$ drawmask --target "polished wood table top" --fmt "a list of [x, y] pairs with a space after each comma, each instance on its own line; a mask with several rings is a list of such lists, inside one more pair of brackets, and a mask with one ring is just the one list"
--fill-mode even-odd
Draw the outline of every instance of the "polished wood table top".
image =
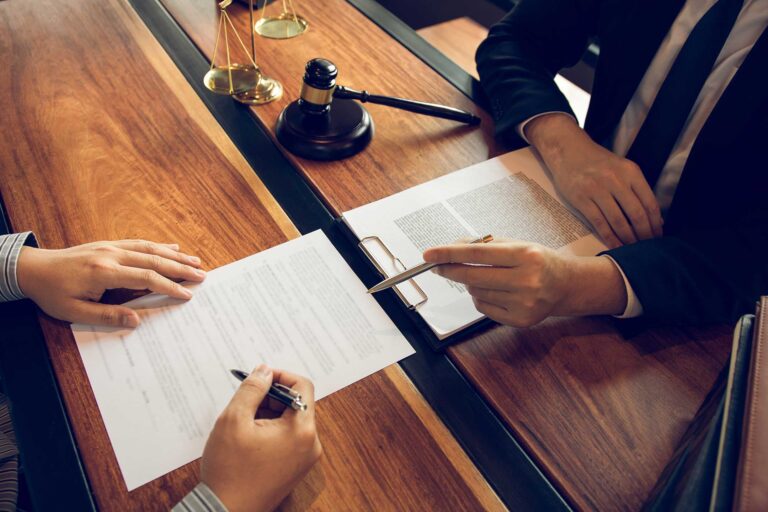
[[[576, 508], [609, 510], [638, 508], [662, 471], [684, 431], [725, 362], [730, 344], [730, 327], [696, 330], [657, 330], [630, 338], [622, 336], [610, 319], [554, 319], [528, 331], [498, 327], [447, 350], [454, 361], [482, 393], [568, 499]], [[298, 38], [282, 41], [258, 38], [257, 57], [265, 73], [284, 82], [286, 98], [252, 110], [265, 126], [272, 128], [280, 111], [298, 95], [304, 63], [314, 57], [328, 58], [339, 66], [339, 83], [376, 92], [446, 104], [475, 111], [484, 119], [479, 130], [378, 106], [369, 106], [377, 131], [372, 145], [354, 158], [335, 162], [311, 162], [287, 155], [336, 214], [387, 196], [446, 173], [483, 160], [504, 150], [493, 139], [490, 119], [431, 68], [343, 0], [297, 3], [297, 8], [310, 22], [310, 31]], [[204, 55], [212, 59], [217, 25], [215, 4], [206, 0], [160, 0]], [[247, 11], [235, 5], [229, 9], [237, 27], [246, 34]]]
[[[45, 248], [58, 248], [100, 239], [137, 238], [179, 243], [184, 250], [199, 255], [211, 269], [299, 236], [295, 227], [128, 3], [122, 0], [22, 1], [0, 1], [0, 65], [12, 75], [0, 92], [3, 131], [0, 140], [0, 192], [14, 230], [33, 230]], [[288, 510], [324, 509], [393, 510], [421, 509], [503, 509], [499, 500], [456, 441], [397, 364], [393, 365], [319, 402], [318, 424], [326, 455], [284, 504]], [[197, 483], [200, 471], [195, 461], [128, 494], [68, 324], [39, 315], [51, 359], [96, 502], [102, 510], [167, 510]], [[360, 397], [373, 397], [366, 409], [355, 407]]]
[[[141, 238], [178, 242], [213, 268], [298, 236], [297, 230], [126, 0], [18, 1], [0, 2], [0, 64], [12, 72], [8, 86], [0, 91], [3, 136], [0, 140], [0, 192], [15, 231], [34, 229], [44, 247], [55, 248], [98, 239]], [[727, 357], [730, 329], [654, 330], [632, 337], [622, 336], [610, 319], [553, 319], [530, 330], [496, 327], [448, 350], [449, 356], [492, 406], [569, 502], [580, 509], [638, 509]], [[281, 101], [251, 110], [264, 126], [272, 127], [280, 111], [298, 95], [304, 63], [320, 55], [337, 63], [340, 83], [374, 92], [447, 104], [476, 112], [484, 121], [480, 129], [370, 105], [377, 132], [368, 150], [345, 161], [317, 163], [286, 155], [335, 215], [497, 154], [504, 149], [493, 140], [491, 120], [464, 95], [346, 1], [296, 3], [311, 24], [308, 33], [286, 42], [258, 38], [258, 59], [265, 72], [281, 80], [287, 92]], [[326, 451], [322, 461], [284, 505], [296, 509], [501, 509], [498, 499], [456, 441], [398, 366], [392, 366], [322, 401], [318, 407], [320, 433]], [[92, 489], [100, 509], [167, 509], [197, 482], [196, 462], [127, 494], [71, 333], [65, 324], [40, 315], [48, 347]], [[205, 55], [211, 59], [218, 20], [215, 2], [207, 0], [160, 0]], [[349, 406], [357, 396], [378, 396], [373, 408], [363, 412]], [[246, 11], [234, 4], [230, 12], [242, 33], [246, 32]]]

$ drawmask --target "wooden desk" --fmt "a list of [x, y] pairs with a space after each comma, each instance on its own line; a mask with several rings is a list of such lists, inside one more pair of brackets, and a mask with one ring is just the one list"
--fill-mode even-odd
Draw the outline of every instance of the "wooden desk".
[[[138, 238], [175, 242], [202, 257], [208, 268], [219, 266], [295, 237], [299, 233], [128, 3], [118, 0], [24, 1], [12, 0], [0, 3], [0, 62], [13, 78], [0, 92], [3, 135], [0, 139], [0, 191], [14, 230], [34, 230], [44, 247], [55, 248], [101, 239]], [[326, 452], [322, 460], [285, 504], [285, 508], [400, 510], [420, 508], [502, 509], [500, 502], [461, 448], [396, 364], [320, 402], [317, 421]], [[198, 462], [193, 462], [128, 494], [68, 325], [39, 315], [50, 355], [96, 503], [103, 510], [167, 510], [198, 482]], [[371, 397], [367, 411], [354, 407], [360, 396]]]
[[[638, 509], [662, 470], [682, 434], [715, 379], [726, 358], [730, 342], [730, 327], [699, 330], [659, 330], [626, 340], [608, 319], [552, 320], [528, 331], [499, 327], [448, 350], [451, 357], [486, 398], [574, 506], [584, 509]], [[266, 73], [284, 82], [287, 99], [252, 111], [269, 128], [283, 107], [297, 97], [304, 62], [319, 55], [337, 63], [341, 84], [477, 110], [468, 98], [358, 11], [342, 0], [330, 0], [320, 3], [299, 3], [312, 28], [302, 37], [286, 41], [258, 39], [259, 62]], [[288, 155], [335, 215], [500, 153], [492, 137], [492, 126], [486, 115], [481, 129], [474, 130], [373, 105], [369, 108], [378, 128], [373, 144], [362, 154], [341, 162], [314, 163]], [[206, 57], [212, 58], [216, 25], [215, 5], [205, 0], [160, 0]], [[232, 9], [237, 27], [247, 30], [245, 10]]]
[[[58, 247], [99, 238], [139, 237], [178, 241], [215, 267], [296, 236], [295, 229], [219, 127], [128, 5], [121, 1], [74, 0], [70, 2], [8, 0], [0, 4], [0, 62], [15, 73], [10, 87], [0, 92], [4, 136], [0, 141], [1, 191], [14, 229], [35, 229], [46, 247]], [[526, 332], [497, 327], [448, 352], [571, 503], [579, 508], [636, 509], [653, 483], [724, 360], [728, 344], [727, 328], [698, 332], [658, 331], [629, 341], [621, 337], [608, 320], [554, 320]], [[481, 130], [371, 106], [378, 134], [367, 152], [345, 161], [320, 164], [288, 157], [334, 215], [497, 154], [489, 120], [469, 99], [346, 2], [299, 3], [312, 26], [306, 35], [290, 41], [259, 40], [259, 60], [266, 72], [282, 80], [287, 94], [282, 101], [252, 111], [269, 128], [281, 109], [297, 95], [304, 62], [317, 55], [332, 59], [340, 68], [342, 84], [473, 109], [485, 118]], [[396, 366], [322, 401], [318, 409], [326, 457], [286, 504], [290, 507], [385, 509], [471, 509], [499, 507], [498, 501], [456, 442]], [[127, 494], [71, 336], [64, 324], [42, 317], [46, 340], [98, 506], [108, 509], [166, 508], [197, 481], [195, 463]], [[205, 55], [211, 58], [216, 24], [214, 1], [168, 0], [163, 3]], [[346, 404], [356, 395], [382, 397], [370, 414], [354, 415]], [[241, 30], [246, 30], [243, 10], [231, 9]], [[514, 481], [518, 468], [510, 466], [507, 478]]]

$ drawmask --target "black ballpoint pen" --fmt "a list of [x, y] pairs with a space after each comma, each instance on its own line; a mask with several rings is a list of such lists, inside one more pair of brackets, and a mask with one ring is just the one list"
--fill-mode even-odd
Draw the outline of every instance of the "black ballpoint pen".
[[[302, 400], [301, 395], [287, 386], [277, 383], [273, 383], [268, 392], [268, 397], [273, 399], [297, 411], [303, 411], [307, 409], [307, 405]], [[245, 380], [249, 374], [241, 370], [231, 369], [230, 371], [235, 377], [241, 381]]]

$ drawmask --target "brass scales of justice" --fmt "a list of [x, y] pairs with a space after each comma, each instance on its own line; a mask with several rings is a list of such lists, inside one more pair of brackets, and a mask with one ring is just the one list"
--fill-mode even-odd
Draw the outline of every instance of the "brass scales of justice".
[[[283, 88], [279, 81], [264, 75], [256, 62], [255, 45], [255, 35], [257, 25], [266, 31], [265, 37], [282, 38], [293, 37], [304, 32], [308, 25], [304, 19], [296, 15], [294, 10], [287, 10], [286, 0], [283, 0], [283, 13], [275, 17], [265, 17], [263, 13], [261, 18], [255, 25], [253, 0], [249, 0], [251, 47], [250, 53], [239, 35], [226, 9], [232, 4], [233, 0], [223, 0], [218, 3], [220, 11], [219, 26], [210, 69], [203, 78], [204, 85], [211, 91], [218, 94], [229, 95], [239, 102], [247, 104], [264, 104], [278, 99], [282, 96]], [[229, 40], [231, 30], [243, 51], [248, 57], [250, 62], [245, 64], [232, 63]], [[226, 57], [226, 66], [216, 66], [216, 57], [223, 35]], [[266, 10], [266, 1], [262, 13]], [[295, 28], [286, 28], [289, 24]]]

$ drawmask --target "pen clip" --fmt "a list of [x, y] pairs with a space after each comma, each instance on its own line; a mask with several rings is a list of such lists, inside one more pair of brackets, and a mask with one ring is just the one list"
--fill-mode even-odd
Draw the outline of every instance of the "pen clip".
[[272, 386], [276, 389], [291, 397], [292, 399], [300, 401], [302, 398], [301, 394], [291, 388], [280, 383], [273, 383]]

